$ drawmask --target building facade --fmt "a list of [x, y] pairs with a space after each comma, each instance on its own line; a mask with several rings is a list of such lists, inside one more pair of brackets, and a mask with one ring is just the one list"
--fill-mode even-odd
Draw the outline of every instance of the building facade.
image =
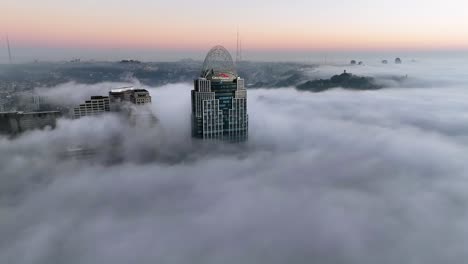
[[40, 129], [47, 128], [45, 127], [55, 128], [57, 119], [61, 117], [61, 113], [58, 111], [47, 111], [45, 112], [4, 112], [0, 113], [0, 133], [13, 135], [24, 132], [29, 130]]
[[118, 110], [119, 107], [124, 104], [127, 103], [138, 105], [150, 104], [153, 101], [149, 93], [146, 89], [136, 89], [132, 87], [123, 87], [125, 88], [111, 90], [109, 93], [109, 97], [111, 106], [111, 110]]
[[149, 93], [146, 89], [134, 89], [133, 92], [133, 96], [132, 94], [131, 100], [134, 104], [138, 105], [149, 104], [151, 103], [151, 97]]
[[237, 75], [232, 58], [228, 51], [224, 48], [220, 46], [215, 46], [208, 54], [205, 60], [201, 76], [194, 81], [194, 89], [191, 94], [192, 108], [192, 137], [208, 140], [224, 140], [232, 142], [241, 142], [247, 140], [248, 136], [247, 92], [244, 84], [244, 80]]
[[149, 106], [152, 102], [152, 98], [149, 92], [145, 89], [136, 89], [132, 87], [123, 87], [125, 88], [111, 90], [109, 93], [110, 103], [110, 107], [112, 112], [118, 112], [123, 115], [126, 115], [131, 124], [137, 126], [152, 126], [156, 124], [158, 120], [151, 110]]
[[80, 104], [78, 107], [74, 108], [73, 115], [74, 119], [80, 118], [86, 116], [94, 116], [102, 114], [110, 111], [110, 104], [109, 97], [105, 96], [92, 96], [90, 100], [87, 100], [84, 104]]
[[119, 115], [127, 117], [131, 124], [136, 125], [153, 125], [157, 123], [157, 119], [152, 112], [149, 106], [153, 100], [150, 94], [146, 89], [138, 89], [131, 87], [125, 87], [118, 89], [114, 89], [109, 92], [109, 96], [92, 96], [90, 100], [87, 101], [74, 109], [73, 116], [75, 119], [87, 116], [94, 116], [109, 112], [119, 113]]

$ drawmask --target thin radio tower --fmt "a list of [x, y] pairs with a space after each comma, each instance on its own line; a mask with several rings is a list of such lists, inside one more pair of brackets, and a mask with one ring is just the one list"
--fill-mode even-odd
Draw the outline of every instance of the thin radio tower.
[[240, 47], [239, 50], [240, 48], [240, 55], [239, 58], [240, 56], [240, 61], [244, 60], [243, 59], [243, 55], [242, 44], [242, 39], [240, 39], [240, 45], [239, 43]]
[[241, 60], [241, 51], [239, 34], [239, 30], [237, 27], [237, 37], [236, 58], [236, 63], [240, 62]]
[[6, 38], [7, 46], [9, 58], [9, 63], [12, 64], [12, 59], [10, 46], [9, 37], [7, 33]]

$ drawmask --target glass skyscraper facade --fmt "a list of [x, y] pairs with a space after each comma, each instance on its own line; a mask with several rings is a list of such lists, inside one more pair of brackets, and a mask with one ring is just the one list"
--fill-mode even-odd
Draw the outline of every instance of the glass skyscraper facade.
[[247, 140], [248, 136], [247, 92], [244, 84], [244, 80], [237, 75], [232, 58], [228, 51], [220, 46], [215, 46], [208, 54], [205, 60], [201, 76], [194, 81], [194, 90], [192, 90], [192, 136], [198, 138], [208, 140], [224, 140], [232, 142], [241, 142]]

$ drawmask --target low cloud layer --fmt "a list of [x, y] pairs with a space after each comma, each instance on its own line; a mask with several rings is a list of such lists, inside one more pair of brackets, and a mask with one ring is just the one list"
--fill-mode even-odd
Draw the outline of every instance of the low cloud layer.
[[39, 87], [34, 89], [34, 93], [46, 98], [48, 102], [56, 104], [65, 105], [77, 105], [82, 103], [86, 100], [89, 100], [91, 96], [100, 95], [107, 96], [110, 90], [123, 87], [134, 86], [139, 86], [139, 82], [135, 80], [129, 83], [124, 83], [108, 82], [96, 84], [82, 84], [74, 82], [70, 82], [62, 84], [52, 88], [48, 87]]
[[[204, 144], [190, 140], [190, 85], [178, 84], [152, 89], [153, 109], [161, 122], [155, 129], [133, 128], [114, 116], [60, 121], [56, 130], [32, 132], [14, 140], [0, 138], [0, 263], [117, 263], [463, 263], [467, 257], [468, 229], [468, 162], [468, 96], [466, 89], [450, 86], [433, 88], [393, 89], [358, 92], [336, 89], [318, 94], [297, 91], [291, 88], [249, 90], [250, 139], [244, 146]], [[120, 162], [108, 164], [103, 154], [97, 161], [63, 160], [58, 153], [70, 143], [108, 146], [115, 136], [122, 141], [119, 151], [124, 156]]]
[[[425, 57], [417, 58], [403, 57], [403, 64], [394, 64], [392, 58], [387, 58], [390, 64], [383, 64], [375, 58], [364, 60], [362, 65], [352, 65], [348, 64], [340, 65], [323, 65], [312, 70], [306, 73], [313, 78], [329, 78], [334, 75], [342, 73], [344, 70], [357, 75], [375, 77], [377, 82], [384, 87], [405, 88], [431, 88], [454, 87], [466, 87], [467, 82], [466, 71], [466, 60], [461, 57], [456, 59], [450, 57], [444, 58]], [[406, 77], [401, 80], [400, 77]]]

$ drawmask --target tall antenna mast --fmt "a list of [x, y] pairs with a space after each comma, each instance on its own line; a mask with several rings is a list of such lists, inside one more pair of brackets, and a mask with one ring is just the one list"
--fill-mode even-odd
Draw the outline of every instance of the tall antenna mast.
[[242, 39], [240, 39], [240, 45], [239, 43], [240, 47], [240, 55], [239, 58], [241, 62], [243, 60], [243, 56], [242, 43]]
[[240, 49], [240, 45], [239, 32], [239, 28], [237, 28], [237, 40], [236, 55], [236, 63], [240, 62], [241, 58]]
[[9, 58], [9, 63], [12, 64], [12, 59], [10, 46], [9, 37], [7, 33], [6, 38], [7, 46]]

